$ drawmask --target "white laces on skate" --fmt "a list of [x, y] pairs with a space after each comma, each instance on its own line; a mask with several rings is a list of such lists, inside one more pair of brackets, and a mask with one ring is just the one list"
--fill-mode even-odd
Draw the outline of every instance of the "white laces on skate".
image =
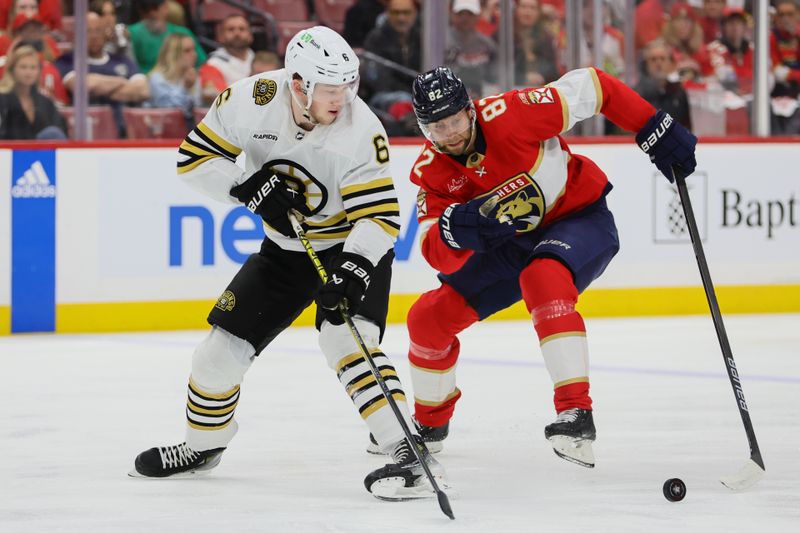
[[395, 449], [393, 455], [395, 462], [399, 464], [405, 462], [406, 458], [410, 455], [411, 451], [405, 440], [403, 440]]
[[412, 463], [416, 461], [416, 459], [410, 446], [406, 439], [403, 439], [395, 448], [393, 451], [392, 456], [396, 464], [400, 465], [404, 465]]
[[557, 416], [555, 423], [572, 422], [576, 421], [578, 417], [579, 413], [579, 409], [575, 408], [569, 409], [561, 412]]
[[173, 468], [191, 464], [198, 455], [195, 451], [188, 447], [185, 442], [179, 445], [159, 448], [159, 451], [163, 468]]

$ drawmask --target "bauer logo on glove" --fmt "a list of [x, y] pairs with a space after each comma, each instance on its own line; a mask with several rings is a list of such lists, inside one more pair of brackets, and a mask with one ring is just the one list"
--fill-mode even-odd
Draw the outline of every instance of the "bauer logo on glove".
[[644, 141], [640, 144], [640, 148], [646, 153], [660, 140], [667, 131], [673, 122], [672, 116], [664, 112], [663, 120], [652, 130]]

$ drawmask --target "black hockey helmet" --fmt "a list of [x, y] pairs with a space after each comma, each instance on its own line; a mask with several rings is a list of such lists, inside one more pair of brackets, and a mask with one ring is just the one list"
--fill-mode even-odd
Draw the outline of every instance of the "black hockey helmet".
[[463, 83], [448, 67], [437, 67], [417, 76], [412, 85], [412, 101], [416, 117], [420, 124], [429, 124], [455, 114], [471, 105], [471, 101]]

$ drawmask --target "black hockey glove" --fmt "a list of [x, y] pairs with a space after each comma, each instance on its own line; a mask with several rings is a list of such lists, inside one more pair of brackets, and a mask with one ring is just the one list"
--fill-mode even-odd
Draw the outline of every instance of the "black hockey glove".
[[672, 116], [660, 109], [636, 135], [636, 142], [643, 151], [649, 155], [650, 159], [671, 183], [673, 180], [672, 167], [685, 178], [694, 172], [696, 166], [695, 149], [697, 142], [697, 138], [681, 124], [674, 120]]
[[328, 280], [319, 291], [316, 299], [318, 305], [323, 311], [325, 317], [332, 325], [340, 325], [344, 322], [339, 309], [341, 302], [346, 304], [348, 315], [353, 316], [357, 311], [363, 299], [370, 282], [370, 277], [374, 268], [371, 262], [363, 256], [348, 252], [342, 252], [334, 260], [328, 271]]
[[264, 167], [252, 175], [243, 183], [232, 188], [230, 194], [245, 204], [250, 211], [261, 216], [268, 225], [287, 237], [296, 237], [288, 218], [287, 214], [290, 209], [295, 209], [304, 214], [308, 214], [303, 192], [295, 190], [290, 184], [275, 174], [268, 168]]
[[484, 198], [478, 198], [465, 203], [449, 205], [439, 219], [439, 227], [442, 238], [449, 247], [455, 249], [470, 249], [478, 252], [482, 252], [496, 247], [515, 235], [516, 229], [512, 221], [502, 222], [493, 217], [482, 214], [480, 208], [488, 201]]

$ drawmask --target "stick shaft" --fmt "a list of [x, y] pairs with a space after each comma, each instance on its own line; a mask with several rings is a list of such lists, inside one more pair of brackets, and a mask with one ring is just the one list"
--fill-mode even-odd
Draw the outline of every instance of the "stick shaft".
[[741, 379], [738, 373], [717, 300], [695, 218], [685, 179], [680, 173], [673, 172], [693, 247], [708, 303], [728, 375], [748, 440], [751, 454], [751, 459], [764, 470], [764, 465], [756, 438], [742, 386]]
[[[439, 487], [427, 463], [422, 456], [415, 443], [412, 433], [376, 365], [361, 335], [345, 307], [341, 305], [339, 310], [343, 319], [366, 361], [381, 390], [384, 397], [387, 401], [403, 431], [417, 459], [420, 463], [438, 498], [443, 511], [447, 515], [453, 519], [453, 514], [446, 496]], [[327, 282], [328, 276], [323, 264], [317, 255], [298, 220], [294, 213], [289, 212], [288, 216], [291, 224], [301, 243], [323, 283]]]

